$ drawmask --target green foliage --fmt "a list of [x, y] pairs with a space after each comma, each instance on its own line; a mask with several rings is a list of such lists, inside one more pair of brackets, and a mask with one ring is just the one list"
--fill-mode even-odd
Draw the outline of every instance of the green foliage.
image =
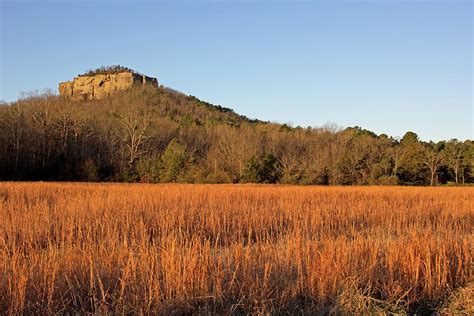
[[278, 166], [278, 159], [272, 154], [265, 154], [262, 159], [261, 162], [261, 166], [259, 174], [261, 184], [262, 183], [275, 183], [279, 180], [280, 176], [280, 174]]
[[160, 180], [161, 160], [158, 156], [142, 156], [138, 161], [135, 168], [137, 173], [139, 177], [139, 181], [143, 183], [156, 183]]
[[331, 184], [340, 185], [348, 185], [356, 183], [356, 175], [357, 171], [354, 167], [351, 152], [346, 151], [334, 165], [332, 170], [331, 177]]
[[373, 132], [366, 129], [364, 129], [358, 126], [354, 126], [356, 127], [350, 127], [345, 129], [345, 131], [352, 132], [357, 136], [366, 136], [377, 137], [377, 135]]
[[79, 75], [80, 77], [83, 76], [92, 76], [102, 74], [113, 74], [123, 72], [135, 72], [135, 71], [127, 67], [126, 67], [119, 65], [113, 65], [109, 66], [102, 66], [98, 68], [93, 70], [89, 70], [84, 73]]
[[234, 111], [230, 108], [225, 107], [218, 105], [214, 105], [210, 103], [203, 101], [194, 96], [190, 95], [189, 97], [188, 95], [188, 100], [194, 102], [199, 105], [208, 107], [209, 108], [217, 110], [219, 112], [226, 113], [226, 112], [230, 113], [234, 113]]
[[259, 179], [260, 163], [258, 160], [255, 156], [252, 156], [246, 161], [244, 169], [242, 173], [241, 179], [240, 182], [245, 183], [259, 183], [260, 177]]
[[272, 154], [264, 154], [261, 158], [257, 158], [254, 156], [251, 157], [246, 161], [244, 170], [243, 170], [241, 178], [241, 182], [246, 183], [276, 183], [279, 179], [280, 175], [278, 167], [278, 161], [276, 157]]
[[285, 124], [281, 125], [281, 126], [279, 130], [281, 132], [289, 132], [293, 129], [291, 127], [286, 124]]
[[427, 169], [423, 162], [424, 149], [418, 138], [417, 134], [411, 132], [407, 132], [402, 139], [400, 143], [401, 146], [404, 150], [405, 155], [401, 161], [399, 172], [397, 175], [401, 181], [407, 184], [416, 185], [420, 185], [426, 182], [427, 176]]
[[415, 145], [420, 142], [419, 141], [418, 135], [416, 133], [409, 131], [410, 132], [406, 132], [401, 141], [401, 144], [405, 146], [411, 146]]
[[370, 171], [370, 184], [377, 185], [381, 184], [382, 185], [398, 185], [398, 177], [395, 175], [391, 175], [391, 171], [393, 167], [392, 161], [385, 155], [380, 161], [374, 164]]
[[188, 128], [196, 124], [196, 121], [189, 115], [184, 115], [180, 120], [180, 126], [184, 128]]
[[158, 182], [233, 183], [240, 182], [265, 183], [362, 185], [377, 184], [441, 185], [450, 182], [460, 185], [474, 183], [474, 142], [453, 140], [431, 143], [421, 142], [415, 133], [409, 132], [399, 141], [385, 135], [378, 135], [356, 126], [344, 129], [329, 125], [321, 128], [301, 128], [249, 119], [226, 108], [216, 106], [165, 87], [141, 87], [115, 93], [105, 100], [92, 100], [78, 103], [48, 94], [34, 94], [0, 107], [0, 180], [32, 180]]
[[443, 156], [449, 171], [450, 171], [454, 178], [456, 184], [465, 183], [466, 178], [465, 171], [472, 167], [472, 148], [470, 148], [468, 143], [463, 143], [455, 139], [452, 139], [445, 144], [445, 149], [443, 153]]
[[177, 179], [184, 167], [185, 166], [186, 158], [185, 146], [176, 139], [174, 137], [169, 143], [166, 148], [161, 158], [160, 180], [163, 182], [176, 182]]

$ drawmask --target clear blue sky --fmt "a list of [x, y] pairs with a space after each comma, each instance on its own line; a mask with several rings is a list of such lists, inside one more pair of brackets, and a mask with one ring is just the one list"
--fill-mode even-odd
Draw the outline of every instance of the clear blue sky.
[[1, 0], [1, 84], [0, 99], [13, 102], [21, 92], [49, 88], [56, 90], [58, 82], [67, 80], [85, 70], [103, 65], [120, 64], [158, 78], [160, 83], [210, 102], [233, 108], [236, 112], [255, 118], [304, 126], [321, 126], [329, 121], [345, 127], [357, 125], [378, 132], [400, 137], [408, 130], [415, 131], [423, 140], [462, 139], [473, 138], [473, 54], [473, 5], [471, 1], [201, 1], [148, 2], [133, 1], [63, 1], [33, 2]]

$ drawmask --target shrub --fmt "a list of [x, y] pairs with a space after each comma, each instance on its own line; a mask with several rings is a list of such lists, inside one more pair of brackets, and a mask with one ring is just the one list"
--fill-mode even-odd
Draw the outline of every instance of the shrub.
[[83, 76], [92, 76], [102, 74], [113, 74], [123, 72], [135, 72], [135, 71], [127, 67], [119, 65], [112, 65], [110, 66], [102, 66], [98, 68], [93, 70], [89, 70], [84, 73], [79, 75], [80, 77]]

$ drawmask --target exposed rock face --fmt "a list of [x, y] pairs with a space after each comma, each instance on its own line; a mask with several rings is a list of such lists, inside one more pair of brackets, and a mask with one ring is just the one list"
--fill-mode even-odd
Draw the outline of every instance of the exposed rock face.
[[132, 72], [118, 72], [120, 73], [106, 74], [99, 74], [92, 76], [80, 76], [76, 77], [71, 81], [63, 82], [59, 84], [59, 94], [65, 96], [70, 97], [75, 100], [83, 100], [100, 99], [108, 96], [116, 91], [125, 90], [131, 88], [132, 86], [147, 85], [158, 86], [158, 82], [156, 78], [149, 77], [144, 75]]

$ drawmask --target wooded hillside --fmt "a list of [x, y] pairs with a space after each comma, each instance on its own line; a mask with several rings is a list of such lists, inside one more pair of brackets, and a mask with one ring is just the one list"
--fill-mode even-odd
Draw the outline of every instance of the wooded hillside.
[[147, 182], [234, 183], [239, 182], [348, 185], [363, 184], [402, 184], [427, 185], [474, 182], [474, 142], [452, 140], [435, 143], [423, 143], [414, 132], [407, 132], [401, 140], [355, 127], [342, 130], [330, 127], [312, 128], [293, 127], [250, 119], [224, 107], [216, 106], [165, 87], [155, 88], [144, 87], [118, 93], [106, 99], [82, 102], [76, 102], [50, 94], [32, 95], [0, 107], [0, 180], [108, 181]]

